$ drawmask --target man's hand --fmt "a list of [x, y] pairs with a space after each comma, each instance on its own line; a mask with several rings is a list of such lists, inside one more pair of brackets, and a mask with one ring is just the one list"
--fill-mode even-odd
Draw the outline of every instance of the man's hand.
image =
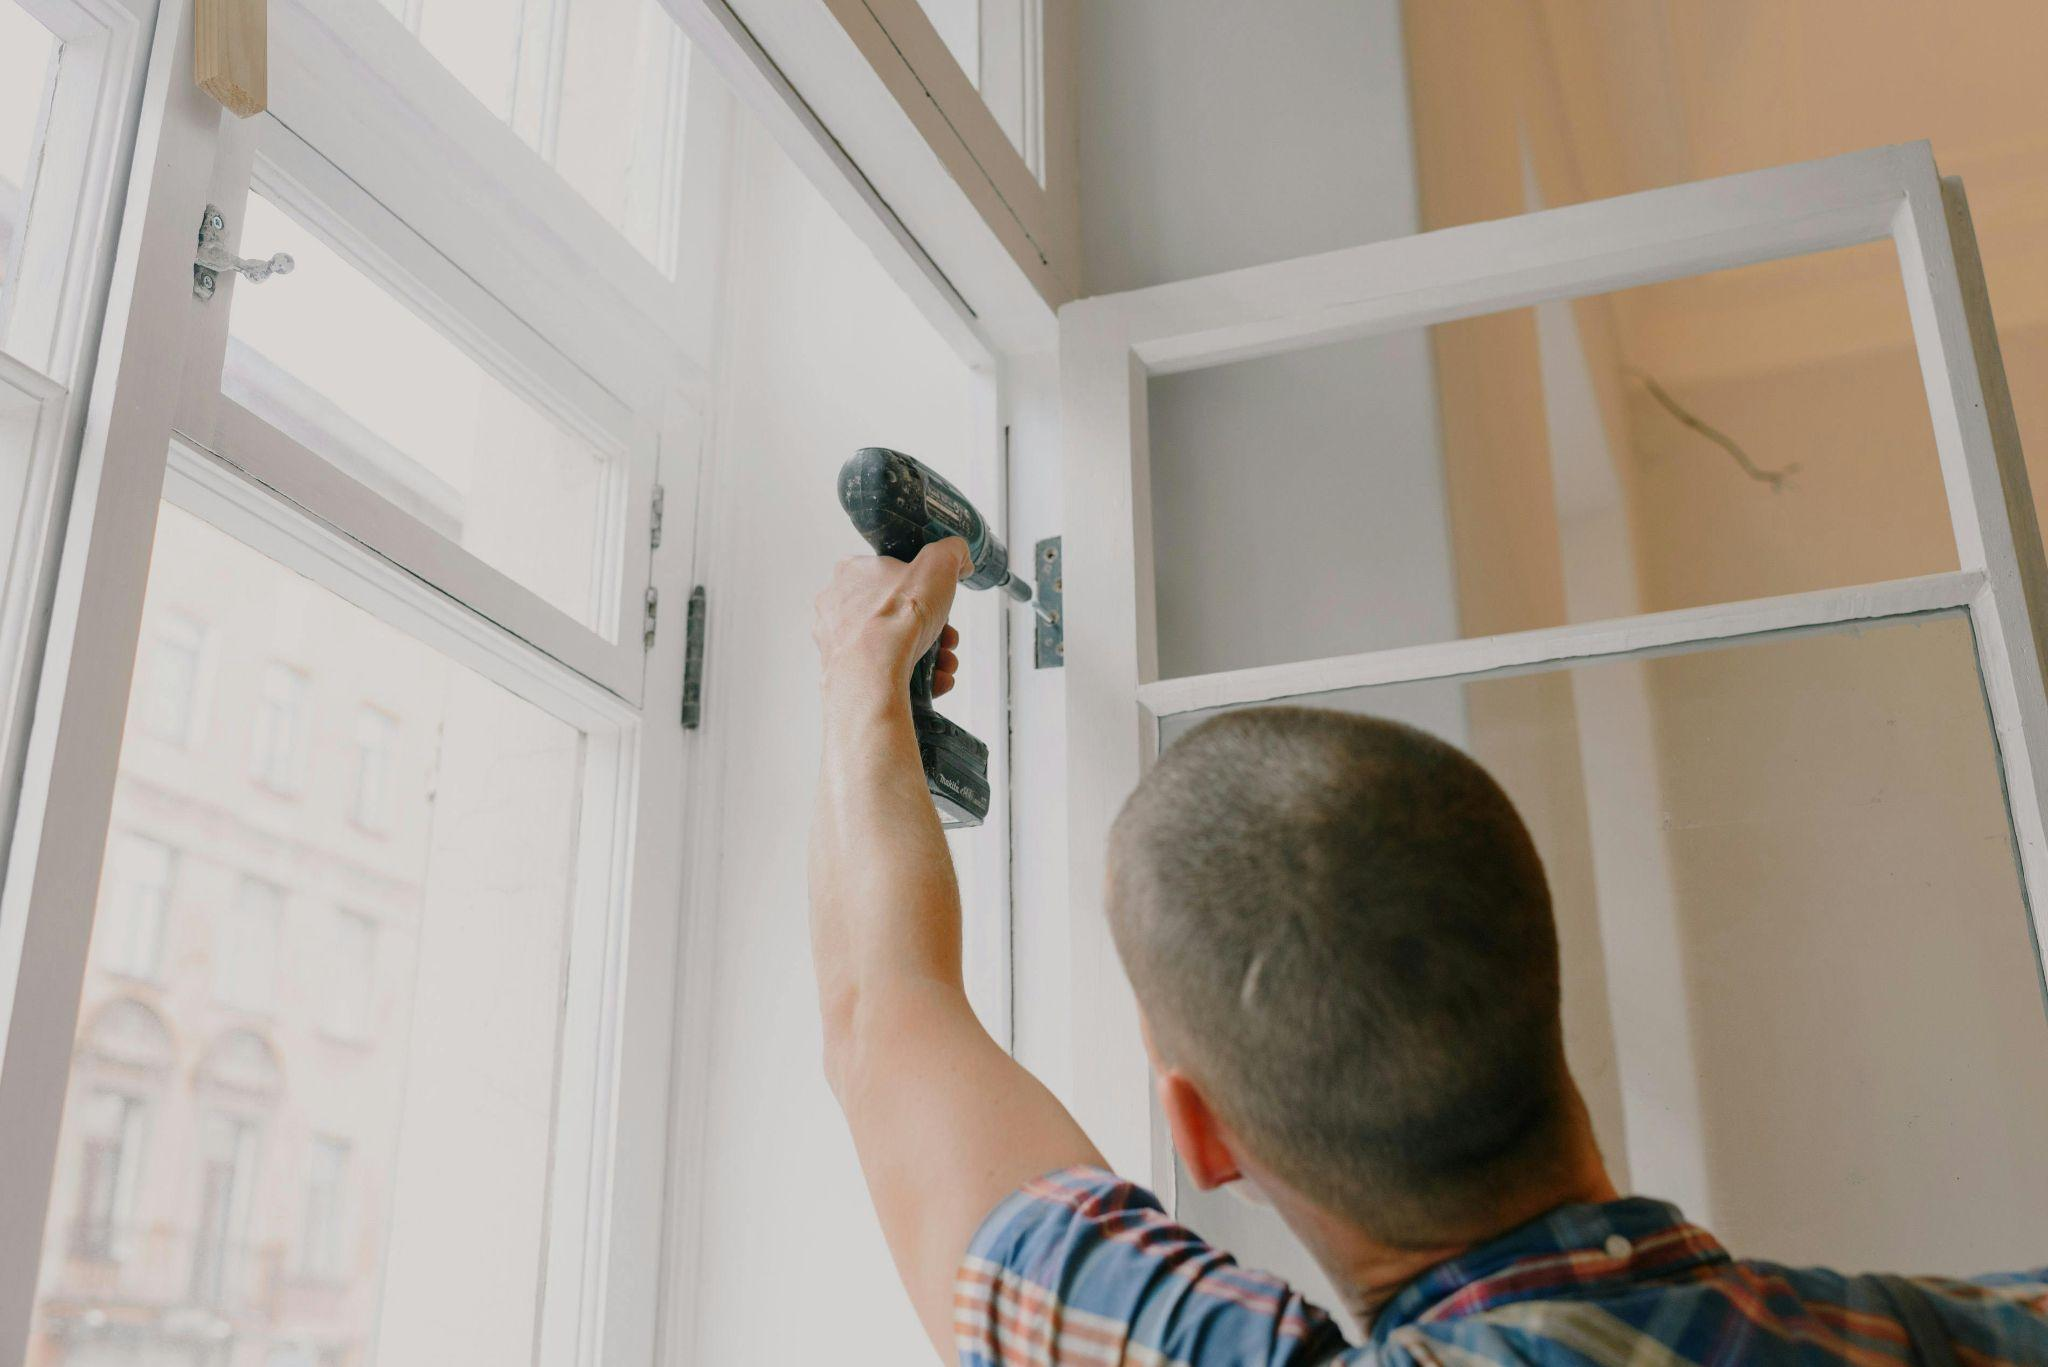
[[973, 570], [966, 542], [956, 537], [927, 545], [910, 564], [880, 556], [849, 557], [840, 562], [831, 580], [816, 600], [814, 637], [820, 652], [825, 687], [885, 685], [905, 692], [912, 668], [935, 641], [941, 644], [933, 688], [935, 697], [952, 689], [957, 668], [958, 633], [945, 622], [960, 579]]
[[907, 695], [911, 669], [926, 650], [941, 643], [933, 692], [945, 693], [954, 683], [957, 635], [944, 625], [959, 579], [971, 569], [965, 543], [956, 538], [927, 546], [911, 564], [874, 556], [844, 560], [817, 601], [814, 633], [821, 656], [824, 692], [823, 767], [810, 848], [812, 954], [820, 998], [826, 1073], [847, 1119], [885, 1236], [919, 1316], [942, 1358], [953, 1358], [953, 1280], [971, 1235], [994, 1205], [1024, 1181], [1055, 1169], [1102, 1160], [1058, 1102], [988, 1036], [970, 1006], [962, 982], [959, 897], [948, 850], [925, 783]]

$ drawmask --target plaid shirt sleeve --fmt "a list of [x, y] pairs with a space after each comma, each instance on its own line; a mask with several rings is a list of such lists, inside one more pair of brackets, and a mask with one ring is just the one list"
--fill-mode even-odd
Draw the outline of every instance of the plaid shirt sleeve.
[[1008, 1197], [987, 1217], [969, 1246], [955, 1283], [955, 1333], [961, 1367], [1058, 1367], [1062, 1365], [1264, 1364], [1287, 1367], [1326, 1362], [1345, 1350], [1346, 1342], [1330, 1318], [1272, 1277], [1238, 1268], [1233, 1259], [1169, 1219], [1152, 1193], [1096, 1168], [1073, 1168], [1033, 1180]]

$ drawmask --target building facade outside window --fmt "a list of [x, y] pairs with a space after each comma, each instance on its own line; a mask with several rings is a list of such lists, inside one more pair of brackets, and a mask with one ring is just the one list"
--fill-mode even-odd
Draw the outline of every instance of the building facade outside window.
[[258, 878], [246, 877], [239, 884], [234, 904], [219, 914], [213, 951], [213, 995], [220, 1004], [245, 1011], [267, 1012], [273, 1004], [278, 965], [278, 948], [285, 896], [282, 888]]
[[355, 725], [355, 754], [356, 766], [352, 816], [356, 825], [367, 831], [381, 833], [389, 828], [392, 778], [391, 765], [397, 742], [397, 721], [391, 714], [375, 707], [365, 706], [358, 713]]
[[201, 698], [208, 634], [205, 624], [188, 613], [165, 611], [152, 645], [142, 718], [146, 730], [156, 738], [178, 746], [192, 746], [200, 730]]
[[131, 835], [120, 838], [111, 866], [112, 888], [102, 914], [107, 919], [95, 938], [105, 967], [114, 972], [140, 979], [156, 981], [161, 972], [165, 929], [175, 861], [171, 849], [157, 840]]
[[369, 916], [339, 907], [333, 913], [332, 957], [328, 969], [329, 996], [325, 1026], [328, 1033], [343, 1040], [360, 1041], [370, 1038], [375, 1010], [376, 924]]
[[273, 662], [263, 672], [257, 708], [250, 772], [263, 786], [282, 794], [296, 794], [302, 786], [305, 712], [308, 683], [306, 675], [289, 665]]
[[99, 1261], [118, 1261], [125, 1257], [132, 1242], [134, 1198], [146, 1144], [147, 1107], [140, 1097], [105, 1089], [94, 1094], [81, 1111], [80, 1126], [83, 1131], [77, 1204], [70, 1244], [75, 1257]]
[[335, 1280], [347, 1272], [347, 1206], [350, 1147], [347, 1141], [321, 1135], [312, 1141], [308, 1159], [304, 1221], [301, 1242], [301, 1270], [304, 1275], [323, 1280]]
[[237, 1307], [252, 1284], [252, 1251], [246, 1237], [258, 1155], [258, 1129], [253, 1119], [217, 1112], [207, 1116], [202, 1127], [200, 1206], [192, 1265], [192, 1299], [197, 1305], [226, 1309]]

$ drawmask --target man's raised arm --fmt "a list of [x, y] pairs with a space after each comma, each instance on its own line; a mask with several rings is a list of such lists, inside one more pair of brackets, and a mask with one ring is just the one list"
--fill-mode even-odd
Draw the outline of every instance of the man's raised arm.
[[953, 1280], [966, 1246], [984, 1216], [1023, 1181], [1061, 1167], [1102, 1163], [1100, 1155], [1058, 1101], [989, 1037], [969, 1006], [962, 979], [959, 893], [939, 821], [925, 787], [908, 700], [909, 674], [918, 657], [945, 633], [934, 693], [952, 687], [957, 634], [944, 625], [959, 577], [971, 569], [964, 541], [954, 539], [926, 546], [913, 564], [867, 556], [844, 561], [818, 600], [815, 633], [821, 656], [824, 715], [823, 765], [809, 854], [812, 943], [823, 1019], [826, 1073], [847, 1119], [887, 1242], [914, 1306], [942, 1359], [954, 1358]]

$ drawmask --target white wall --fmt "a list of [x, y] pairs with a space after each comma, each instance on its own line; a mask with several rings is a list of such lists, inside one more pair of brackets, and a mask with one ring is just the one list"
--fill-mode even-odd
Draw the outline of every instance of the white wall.
[[[1428, 338], [1416, 333], [1356, 342], [1153, 381], [1150, 398], [1160, 669], [1167, 676], [1337, 654], [1458, 634]], [[1225, 0], [1120, 0], [1080, 6], [1079, 152], [1085, 277], [1089, 294], [1117, 291], [1415, 232], [1419, 224], [1398, 0], [1280, 0], [1252, 7]], [[1183, 1188], [1178, 1213], [1248, 1262], [1289, 1276], [1328, 1301], [1318, 1273], [1269, 1212]], [[1023, 883], [1037, 856], [1019, 829], [1018, 1034], [1027, 1064], [1037, 1042], [1059, 1043], [1058, 1027], [1032, 1018], [1032, 972], [1058, 970], [1060, 907], [1034, 905]], [[1416, 694], [1413, 721], [1456, 739], [1464, 730], [1458, 690]]]
[[[1426, 336], [1415, 331], [1157, 380], [1150, 387], [1161, 672], [1176, 675], [1341, 653], [1456, 634], [1433, 386]], [[1080, 41], [1081, 208], [1088, 292], [1112, 292], [1411, 233], [1418, 227], [1413, 154], [1397, 0], [1354, 3], [1302, 0], [1250, 7], [1219, 0], [1132, 0], [1083, 7]]]
[[[957, 476], [971, 498], [987, 497], [993, 453], [974, 461], [975, 379], [908, 304], [864, 247], [750, 119], [737, 132], [722, 361], [700, 576], [709, 586], [711, 625], [701, 744], [717, 747], [719, 809], [704, 926], [690, 978], [710, 994], [704, 1012], [708, 1061], [694, 1102], [701, 1131], [701, 1246], [678, 1261], [676, 1290], [695, 1306], [692, 1341], [670, 1345], [670, 1361], [704, 1363], [804, 1360], [889, 1364], [930, 1359], [880, 1237], [849, 1139], [820, 1069], [820, 1037], [808, 943], [804, 857], [819, 751], [811, 602], [838, 558], [863, 550], [835, 500], [835, 471], [858, 445], [896, 445]], [[959, 612], [965, 652], [998, 640], [994, 601], [979, 594]]]

